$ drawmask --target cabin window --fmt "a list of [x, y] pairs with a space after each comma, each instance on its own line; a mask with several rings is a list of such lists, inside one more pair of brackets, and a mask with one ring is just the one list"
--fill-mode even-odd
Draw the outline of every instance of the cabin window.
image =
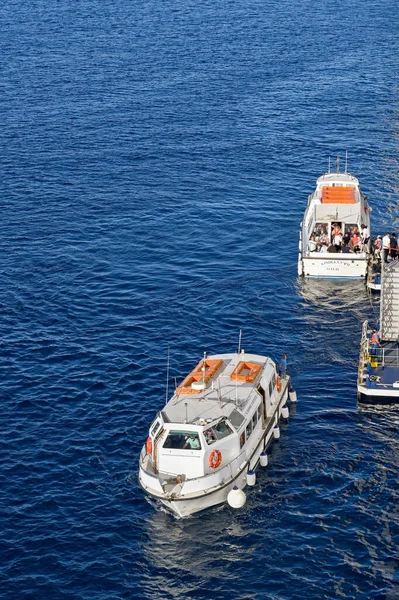
[[201, 449], [201, 445], [198, 432], [184, 431], [176, 431], [170, 430], [166, 439], [163, 445], [163, 448], [176, 449], [199, 450]]
[[234, 432], [229, 425], [223, 420], [208, 429], [204, 430], [204, 436], [208, 445], [210, 445], [216, 441], [224, 438], [232, 434]]
[[246, 429], [246, 439], [248, 440], [252, 432], [252, 421], [250, 421], [247, 426]]
[[273, 391], [273, 383], [272, 379], [269, 383], [269, 395], [271, 398]]
[[262, 408], [260, 404], [257, 410], [258, 421], [259, 419], [260, 421], [262, 414]]
[[151, 431], [152, 438], [153, 437], [156, 435], [156, 434], [160, 426], [160, 422], [158, 420], [154, 425]]
[[257, 423], [257, 412], [255, 412], [252, 418], [252, 426], [253, 430], [254, 430]]
[[245, 418], [238, 410], [234, 409], [229, 416], [229, 420], [233, 426], [238, 430], [245, 419]]

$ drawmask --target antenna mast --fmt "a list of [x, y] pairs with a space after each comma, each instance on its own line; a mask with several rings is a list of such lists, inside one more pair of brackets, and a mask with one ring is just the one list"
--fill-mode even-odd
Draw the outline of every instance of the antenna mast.
[[346, 151], [345, 169], [345, 173], [347, 173], [348, 165], [348, 151]]
[[328, 173], [332, 172], [331, 171], [331, 158], [329, 155], [328, 162]]
[[168, 345], [168, 352], [167, 367], [166, 386], [166, 394], [165, 405], [167, 404], [168, 400], [168, 384], [169, 376], [170, 358], [170, 345]]
[[337, 174], [341, 173], [340, 172], [340, 157], [338, 154], [337, 159]]
[[240, 354], [241, 346], [241, 339], [242, 335], [242, 331], [240, 328], [239, 335], [239, 340], [237, 353]]

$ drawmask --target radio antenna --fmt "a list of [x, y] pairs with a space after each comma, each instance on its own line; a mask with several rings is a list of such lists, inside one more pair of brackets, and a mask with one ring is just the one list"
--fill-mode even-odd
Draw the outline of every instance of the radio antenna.
[[166, 385], [166, 394], [165, 405], [167, 404], [168, 400], [168, 383], [169, 377], [170, 359], [170, 345], [168, 345], [168, 351], [167, 366]]
[[239, 338], [238, 349], [237, 353], [240, 354], [241, 346], [241, 339], [242, 335], [242, 331], [240, 328], [239, 334]]

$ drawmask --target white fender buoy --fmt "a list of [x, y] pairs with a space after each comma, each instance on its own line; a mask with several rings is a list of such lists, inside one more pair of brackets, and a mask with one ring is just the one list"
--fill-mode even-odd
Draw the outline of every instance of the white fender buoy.
[[230, 506], [235, 509], [237, 509], [241, 508], [245, 505], [246, 501], [246, 496], [244, 492], [240, 489], [236, 487], [234, 487], [229, 493], [227, 497], [227, 501]]
[[282, 408], [281, 415], [283, 419], [288, 419], [289, 417], [289, 408], [286, 406], [285, 406]]
[[247, 485], [252, 486], [254, 486], [256, 483], [256, 475], [254, 471], [248, 471], [247, 476]]
[[278, 426], [273, 429], [273, 433], [274, 439], [279, 439], [280, 437], [280, 429]]
[[266, 452], [267, 451], [263, 451], [260, 456], [260, 464], [262, 467], [266, 467], [268, 464], [268, 456]]
[[290, 401], [294, 403], [295, 402], [297, 402], [297, 395], [295, 391], [293, 390], [289, 392], [289, 397]]

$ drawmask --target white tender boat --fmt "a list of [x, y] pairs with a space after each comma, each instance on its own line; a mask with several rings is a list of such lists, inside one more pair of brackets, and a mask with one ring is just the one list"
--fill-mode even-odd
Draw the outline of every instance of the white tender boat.
[[366, 277], [367, 267], [369, 256], [369, 244], [351, 243], [345, 249], [342, 243], [338, 252], [339, 245], [334, 244], [336, 232], [343, 237], [347, 235], [356, 242], [361, 237], [363, 226], [366, 226], [370, 237], [370, 215], [371, 209], [360, 188], [359, 181], [348, 172], [340, 173], [338, 159], [336, 174], [330, 171], [318, 178], [316, 189], [308, 198], [308, 205], [301, 225], [299, 246], [298, 269], [298, 274], [305, 277], [324, 278], [361, 278]]
[[267, 462], [266, 448], [273, 438], [279, 437], [278, 423], [281, 417], [288, 418], [287, 399], [296, 400], [296, 394], [290, 387], [290, 377], [280, 378], [277, 374], [275, 363], [269, 357], [243, 353], [222, 354], [204, 357], [177, 388], [165, 407], [158, 413], [149, 430], [149, 435], [140, 455], [139, 482], [143, 489], [152, 497], [158, 500], [180, 517], [192, 514], [212, 506], [226, 502], [230, 493], [229, 503], [233, 506], [235, 501], [234, 494], [241, 494], [236, 507], [242, 506], [245, 501], [245, 494], [240, 491], [247, 484], [253, 484], [254, 476], [253, 471], [260, 460], [263, 467]]

